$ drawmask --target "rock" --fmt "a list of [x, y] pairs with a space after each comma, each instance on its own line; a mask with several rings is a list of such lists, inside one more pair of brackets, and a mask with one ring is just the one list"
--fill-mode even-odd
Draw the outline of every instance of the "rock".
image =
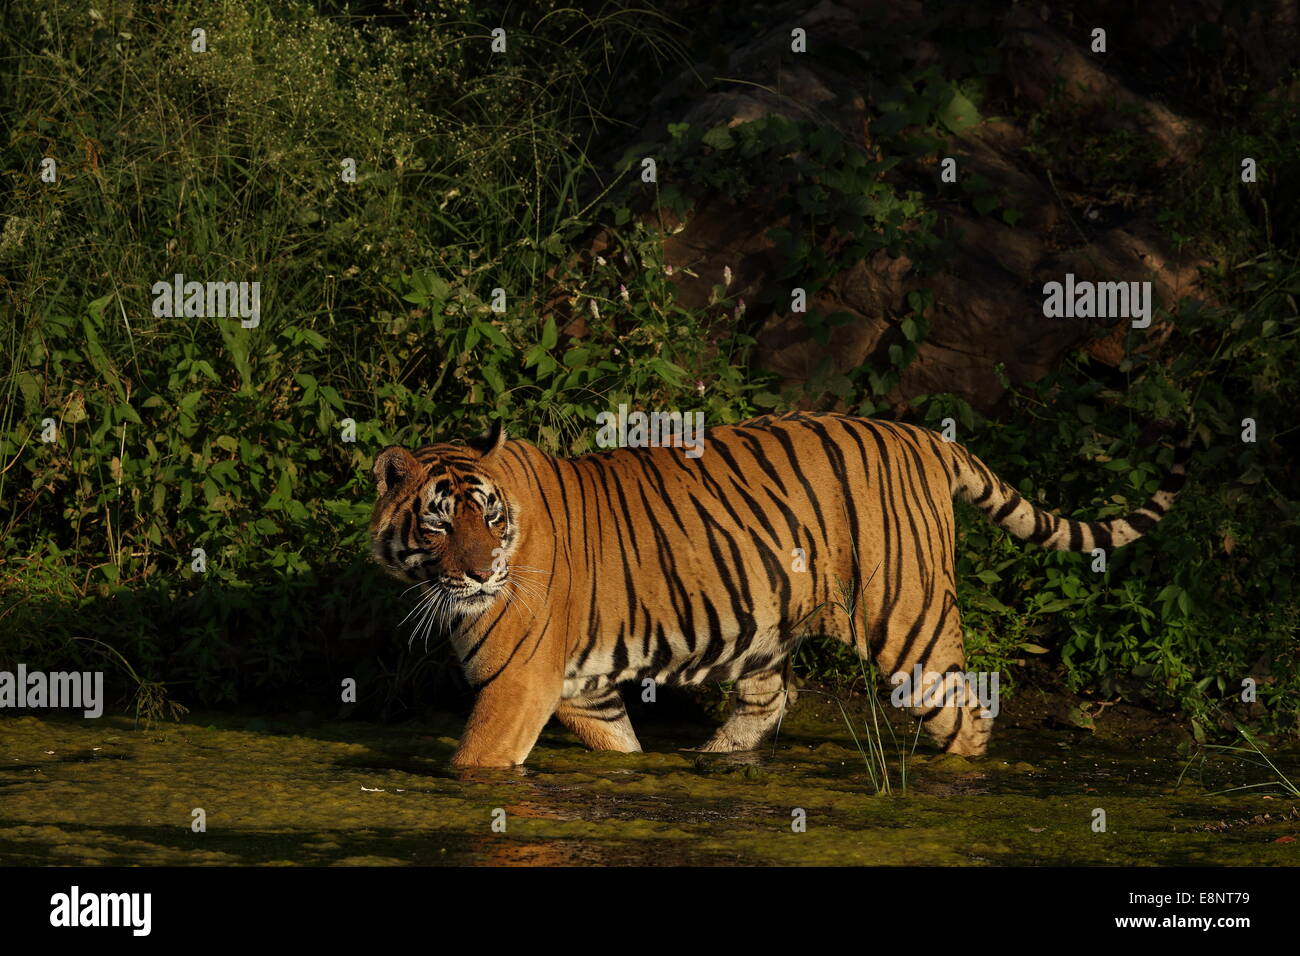
[[[1089, 221], [1086, 235], [1026, 153], [1028, 133], [1007, 120], [986, 120], [946, 141], [943, 154], [958, 157], [962, 177], [982, 176], [1016, 215], [1014, 227], [999, 216], [970, 212], [961, 193], [939, 183], [933, 156], [907, 164], [907, 189], [921, 184], [955, 253], [951, 265], [938, 274], [918, 278], [909, 259], [877, 252], [830, 277], [809, 299], [808, 308], [851, 317], [830, 332], [829, 345], [816, 340], [802, 315], [756, 302], [781, 266], [767, 230], [789, 224], [764, 209], [706, 197], [665, 243], [665, 260], [674, 267], [677, 298], [686, 308], [703, 310], [726, 265], [734, 271], [733, 291], [749, 303], [748, 319], [757, 323], [755, 364], [777, 374], [785, 388], [799, 387], [821, 372], [841, 375], [867, 364], [888, 369], [888, 348], [904, 340], [899, 325], [908, 314], [907, 293], [923, 287], [933, 291], [929, 333], [887, 400], [900, 407], [919, 394], [953, 391], [987, 414], [1006, 394], [994, 368], [1000, 363], [1013, 383], [1037, 381], [1073, 349], [1085, 346], [1094, 358], [1114, 366], [1125, 360], [1127, 324], [1044, 318], [1042, 285], [1072, 272], [1082, 281], [1152, 281], [1156, 301], [1170, 310], [1186, 297], [1201, 297], [1197, 270], [1205, 261], [1175, 249], [1142, 210], [1127, 211], [1113, 226]], [[731, 126], [773, 115], [829, 123], [874, 159], [868, 84], [839, 57], [789, 56], [791, 29], [802, 26], [812, 42], [831, 35], [843, 48], [861, 48], [866, 15], [915, 25], [916, 42], [902, 52], [915, 63], [941, 58], [943, 52], [926, 37], [921, 3], [905, 2], [882, 7], [864, 0], [823, 1], [777, 6], [775, 26], [729, 55], [724, 75], [743, 81], [690, 97], [692, 70], [668, 81], [656, 104], [675, 113], [650, 117], [638, 138], [651, 139], [670, 122]], [[1018, 94], [1031, 104], [1047, 106], [1056, 88], [1073, 109], [1094, 110], [1098, 122], [1149, 136], [1163, 164], [1189, 163], [1204, 132], [1197, 124], [1134, 92], [1106, 70], [1106, 61], [1041, 19], [1038, 6], [1013, 8], [1005, 17], [1005, 70]], [[1135, 341], [1139, 350], [1159, 348], [1170, 329], [1156, 323]], [[575, 316], [572, 334], [581, 334], [581, 316]]]
[[1196, 123], [1177, 115], [1161, 104], [1140, 97], [1104, 69], [1105, 60], [1044, 23], [1030, 7], [1016, 7], [1009, 12], [1005, 20], [1006, 72], [1018, 96], [1039, 106], [1048, 106], [1057, 95], [1074, 106], [1094, 110], [1096, 121], [1114, 129], [1135, 129], [1153, 138], [1170, 161], [1185, 162], [1193, 158], [1205, 131]]

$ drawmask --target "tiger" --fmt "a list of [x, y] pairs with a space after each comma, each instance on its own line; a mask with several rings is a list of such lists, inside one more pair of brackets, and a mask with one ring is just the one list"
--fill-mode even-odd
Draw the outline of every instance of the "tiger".
[[[734, 681], [733, 710], [700, 751], [754, 750], [777, 729], [787, 698], [790, 654], [808, 628], [849, 644], [883, 674], [961, 675], [967, 666], [956, 590], [954, 497], [962, 497], [1011, 534], [1050, 549], [1084, 552], [1123, 546], [1150, 531], [1168, 511], [1184, 482], [1189, 445], [1182, 441], [1159, 488], [1135, 513], [1094, 523], [1057, 516], [1030, 503], [961, 444], [919, 426], [835, 413], [793, 412], [708, 428], [694, 456], [671, 444], [606, 449], [567, 460], [507, 435], [501, 422], [468, 442], [382, 448], [372, 465], [377, 497], [370, 523], [373, 559], [389, 574], [419, 590], [422, 613], [443, 623], [475, 699], [451, 764], [458, 769], [522, 765], [552, 715], [590, 749], [630, 753], [641, 749], [617, 686], [630, 680], [671, 686]], [[985, 755], [995, 714], [976, 694], [913, 697], [907, 711], [943, 751], [966, 756]]]

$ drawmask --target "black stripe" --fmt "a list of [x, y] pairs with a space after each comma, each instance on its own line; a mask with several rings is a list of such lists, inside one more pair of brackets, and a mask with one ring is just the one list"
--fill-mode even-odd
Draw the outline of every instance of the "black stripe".
[[1144, 534], [1157, 524], [1157, 519], [1139, 512], [1135, 512], [1124, 519], [1132, 528], [1140, 534]]
[[992, 521], [1000, 525], [1004, 519], [1010, 515], [1019, 505], [1022, 500], [1021, 496], [1013, 490], [1010, 496], [998, 510], [990, 515]]

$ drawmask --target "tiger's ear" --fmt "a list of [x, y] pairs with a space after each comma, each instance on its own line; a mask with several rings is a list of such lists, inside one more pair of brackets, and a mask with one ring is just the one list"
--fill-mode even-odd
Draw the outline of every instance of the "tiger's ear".
[[379, 496], [382, 497], [391, 491], [401, 487], [416, 470], [419, 463], [406, 448], [396, 445], [386, 446], [377, 456], [372, 469]]
[[482, 457], [486, 458], [506, 442], [507, 438], [502, 420], [496, 419], [488, 430], [476, 438], [467, 441], [468, 446], [480, 452]]

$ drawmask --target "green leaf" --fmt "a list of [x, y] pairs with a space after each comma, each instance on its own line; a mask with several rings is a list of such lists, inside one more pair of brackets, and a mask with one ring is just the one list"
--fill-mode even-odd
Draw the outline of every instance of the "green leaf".
[[506, 387], [503, 379], [497, 368], [493, 366], [483, 366], [480, 370], [482, 376], [496, 395], [500, 395], [506, 392]]
[[945, 105], [938, 111], [937, 116], [940, 122], [952, 132], [959, 133], [976, 125], [981, 121], [980, 113], [973, 103], [957, 89], [953, 88], [951, 97]]
[[109, 293], [89, 303], [87, 307], [87, 311], [94, 321], [96, 327], [102, 328], [103, 324], [103, 314], [108, 303], [112, 300], [114, 293]]
[[1077, 602], [1070, 599], [1061, 598], [1049, 602], [1039, 609], [1039, 613], [1056, 613], [1071, 607]]
[[344, 407], [342, 399], [337, 390], [330, 386], [321, 386], [319, 389], [320, 396], [331, 406], [337, 410], [343, 411]]
[[430, 273], [415, 273], [410, 277], [409, 284], [412, 291], [403, 296], [404, 300], [414, 304], [435, 309], [440, 308], [450, 294], [450, 288], [448, 284], [436, 276]]
[[1003, 613], [1009, 613], [1010, 609], [996, 598], [982, 591], [975, 591], [970, 596], [972, 603], [987, 610]]
[[508, 341], [502, 333], [495, 325], [490, 322], [476, 320], [475, 324], [479, 332], [487, 339], [497, 346], [508, 349], [510, 346]]
[[84, 344], [87, 357], [92, 365], [110, 385], [116, 393], [119, 400], [125, 401], [125, 393], [112, 362], [104, 350], [100, 342], [94, 325], [88, 317], [83, 317], [82, 324], [85, 337]]
[[701, 139], [702, 144], [718, 150], [730, 149], [735, 142], [728, 126], [725, 122], [713, 127], [705, 133]]
[[18, 386], [23, 396], [25, 408], [29, 413], [40, 407], [41, 390], [39, 381], [31, 371], [19, 371], [16, 377]]
[[657, 357], [651, 360], [648, 364], [659, 377], [670, 384], [677, 386], [684, 385], [687, 374], [685, 370], [673, 363]]
[[558, 332], [553, 315], [547, 317], [542, 334], [541, 344], [544, 349], [549, 350], [555, 347], [558, 341]]

